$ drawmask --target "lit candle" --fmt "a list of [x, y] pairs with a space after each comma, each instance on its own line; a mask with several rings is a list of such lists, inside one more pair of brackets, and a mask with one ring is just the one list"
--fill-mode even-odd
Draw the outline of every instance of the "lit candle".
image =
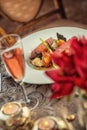
[[3, 130], [5, 129], [8, 130], [6, 129], [11, 130], [15, 130], [20, 127], [21, 130], [23, 128], [26, 129], [26, 124], [29, 124], [30, 128], [32, 124], [33, 125], [33, 123], [31, 123], [31, 121], [30, 110], [24, 102], [10, 102], [8, 103], [3, 105], [1, 109], [0, 110], [0, 128], [4, 129]]
[[5, 104], [2, 109], [2, 112], [7, 115], [9, 115], [16, 114], [19, 110], [20, 106], [16, 103], [15, 102], [11, 102], [6, 104]]
[[53, 130], [55, 127], [55, 121], [49, 118], [44, 118], [40, 120], [38, 124], [38, 130]]

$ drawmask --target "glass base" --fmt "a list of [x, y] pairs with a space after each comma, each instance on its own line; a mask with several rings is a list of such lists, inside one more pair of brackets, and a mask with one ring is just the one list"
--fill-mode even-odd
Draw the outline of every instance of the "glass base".
[[32, 96], [29, 96], [28, 94], [28, 101], [26, 103], [30, 109], [31, 110], [35, 110], [33, 109], [37, 108], [38, 104], [39, 106], [39, 101], [36, 97]]

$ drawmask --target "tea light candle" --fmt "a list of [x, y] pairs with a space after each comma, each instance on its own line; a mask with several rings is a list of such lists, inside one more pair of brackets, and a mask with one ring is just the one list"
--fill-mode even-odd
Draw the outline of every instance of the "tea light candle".
[[4, 104], [0, 110], [0, 128], [7, 130], [15, 130], [20, 127], [20, 129], [24, 128], [25, 130], [28, 126], [29, 128], [30, 129], [33, 125], [33, 123], [31, 123], [31, 119], [30, 110], [27, 106], [27, 104], [23, 102], [9, 102], [6, 104]]
[[34, 126], [32, 130], [69, 130], [69, 128], [67, 124], [62, 118], [58, 117], [51, 116], [48, 116], [40, 118], [39, 119], [35, 121]]
[[55, 127], [55, 121], [49, 118], [43, 118], [43, 120], [42, 118], [38, 124], [38, 130], [53, 130]]
[[15, 102], [11, 102], [6, 104], [5, 104], [2, 109], [2, 111], [5, 115], [9, 115], [16, 114], [19, 110], [20, 106], [16, 103]]

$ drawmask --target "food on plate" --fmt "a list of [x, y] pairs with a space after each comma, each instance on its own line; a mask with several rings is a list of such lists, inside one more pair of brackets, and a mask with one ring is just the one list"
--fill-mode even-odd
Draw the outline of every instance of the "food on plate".
[[57, 34], [57, 39], [55, 39], [52, 37], [51, 37], [46, 40], [42, 40], [44, 39], [40, 38], [41, 42], [31, 53], [30, 58], [30, 62], [33, 66], [38, 68], [39, 69], [50, 68], [54, 66], [52, 60], [51, 59], [51, 55], [50, 54], [54, 51], [55, 51], [62, 45], [66, 42], [66, 38], [62, 35], [58, 33]]

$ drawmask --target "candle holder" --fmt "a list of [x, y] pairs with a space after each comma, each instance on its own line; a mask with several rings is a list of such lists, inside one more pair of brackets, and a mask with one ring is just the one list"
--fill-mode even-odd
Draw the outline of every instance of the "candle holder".
[[62, 119], [59, 117], [48, 116], [40, 118], [37, 120], [36, 121], [32, 130], [69, 130], [67, 123]]
[[31, 120], [30, 110], [26, 105], [25, 103], [15, 102], [10, 102], [2, 106], [2, 107], [0, 111], [0, 128], [2, 128], [4, 130], [23, 130], [21, 129], [27, 130], [32, 129], [33, 125], [33, 122]]

